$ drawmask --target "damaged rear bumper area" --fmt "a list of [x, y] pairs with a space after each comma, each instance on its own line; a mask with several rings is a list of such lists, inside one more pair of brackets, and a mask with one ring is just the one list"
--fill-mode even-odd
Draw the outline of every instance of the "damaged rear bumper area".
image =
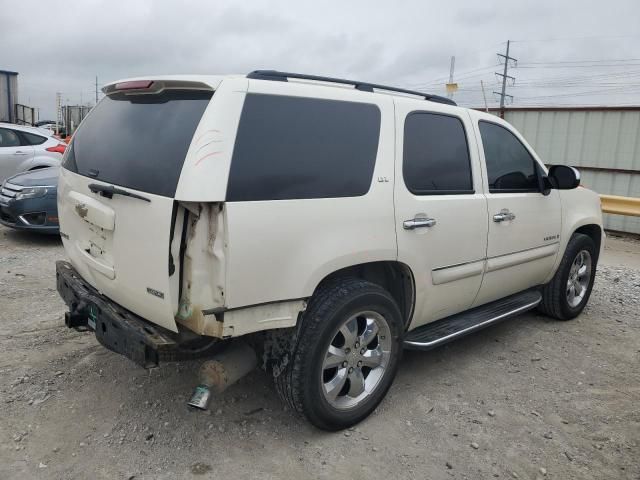
[[65, 323], [67, 327], [79, 330], [93, 330], [98, 341], [106, 348], [126, 357], [145, 368], [155, 367], [162, 361], [181, 360], [175, 334], [149, 323], [101, 295], [91, 286], [84, 281], [68, 261], [56, 261], [57, 290], [70, 309], [65, 315]]

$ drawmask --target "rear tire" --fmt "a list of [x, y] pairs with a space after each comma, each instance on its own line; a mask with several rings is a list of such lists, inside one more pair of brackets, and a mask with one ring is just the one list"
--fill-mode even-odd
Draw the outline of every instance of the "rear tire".
[[359, 422], [371, 414], [382, 400], [393, 382], [402, 352], [402, 338], [404, 328], [400, 311], [394, 300], [388, 292], [376, 284], [353, 278], [334, 282], [320, 289], [312, 298], [302, 320], [291, 360], [274, 380], [280, 397], [293, 409], [304, 416], [318, 428], [332, 431], [346, 428]]
[[587, 304], [591, 293], [595, 276], [598, 254], [595, 243], [589, 236], [577, 233], [572, 235], [557, 271], [553, 278], [542, 290], [543, 298], [537, 309], [546, 315], [559, 320], [569, 320], [578, 316]]

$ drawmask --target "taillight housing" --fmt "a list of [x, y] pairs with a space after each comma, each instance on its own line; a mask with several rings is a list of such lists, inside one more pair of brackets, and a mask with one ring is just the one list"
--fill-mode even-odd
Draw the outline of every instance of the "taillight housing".
[[60, 143], [56, 145], [51, 147], [46, 148], [46, 151], [51, 152], [57, 153], [64, 154], [67, 145], [63, 143]]

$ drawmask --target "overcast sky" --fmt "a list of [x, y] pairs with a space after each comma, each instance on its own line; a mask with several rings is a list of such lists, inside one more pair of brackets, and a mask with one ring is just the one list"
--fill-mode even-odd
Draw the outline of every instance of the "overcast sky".
[[500, 89], [494, 71], [501, 71], [496, 53], [504, 51], [507, 39], [513, 40], [510, 53], [518, 59], [518, 66], [508, 71], [517, 80], [506, 91], [514, 96], [514, 105], [610, 104], [640, 104], [640, 0], [526, 1], [334, 1], [213, 1], [89, 0], [62, 2], [19, 0], [0, 0], [0, 69], [19, 71], [19, 102], [40, 108], [40, 119], [54, 118], [56, 91], [62, 92], [64, 104], [93, 103], [95, 75], [101, 83], [132, 76], [175, 73], [244, 73], [261, 67], [366, 80], [443, 94], [451, 56], [456, 55], [455, 78], [460, 88], [454, 99], [466, 106], [483, 106], [480, 80], [484, 80], [488, 105], [496, 105], [498, 98], [492, 92]]

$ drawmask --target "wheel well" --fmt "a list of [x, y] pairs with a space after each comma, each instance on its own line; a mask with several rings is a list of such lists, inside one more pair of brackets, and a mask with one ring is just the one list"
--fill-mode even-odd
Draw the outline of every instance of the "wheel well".
[[594, 242], [596, 246], [596, 251], [599, 255], [601, 245], [602, 235], [602, 231], [600, 226], [595, 224], [590, 224], [579, 227], [574, 233], [580, 233], [589, 236]]
[[415, 301], [415, 283], [413, 274], [410, 268], [406, 265], [399, 262], [389, 261], [379, 261], [349, 266], [334, 272], [325, 277], [316, 288], [316, 291], [323, 286], [340, 278], [360, 278], [379, 285], [390, 293], [396, 302], [403, 316], [405, 327], [409, 325], [413, 313]]

